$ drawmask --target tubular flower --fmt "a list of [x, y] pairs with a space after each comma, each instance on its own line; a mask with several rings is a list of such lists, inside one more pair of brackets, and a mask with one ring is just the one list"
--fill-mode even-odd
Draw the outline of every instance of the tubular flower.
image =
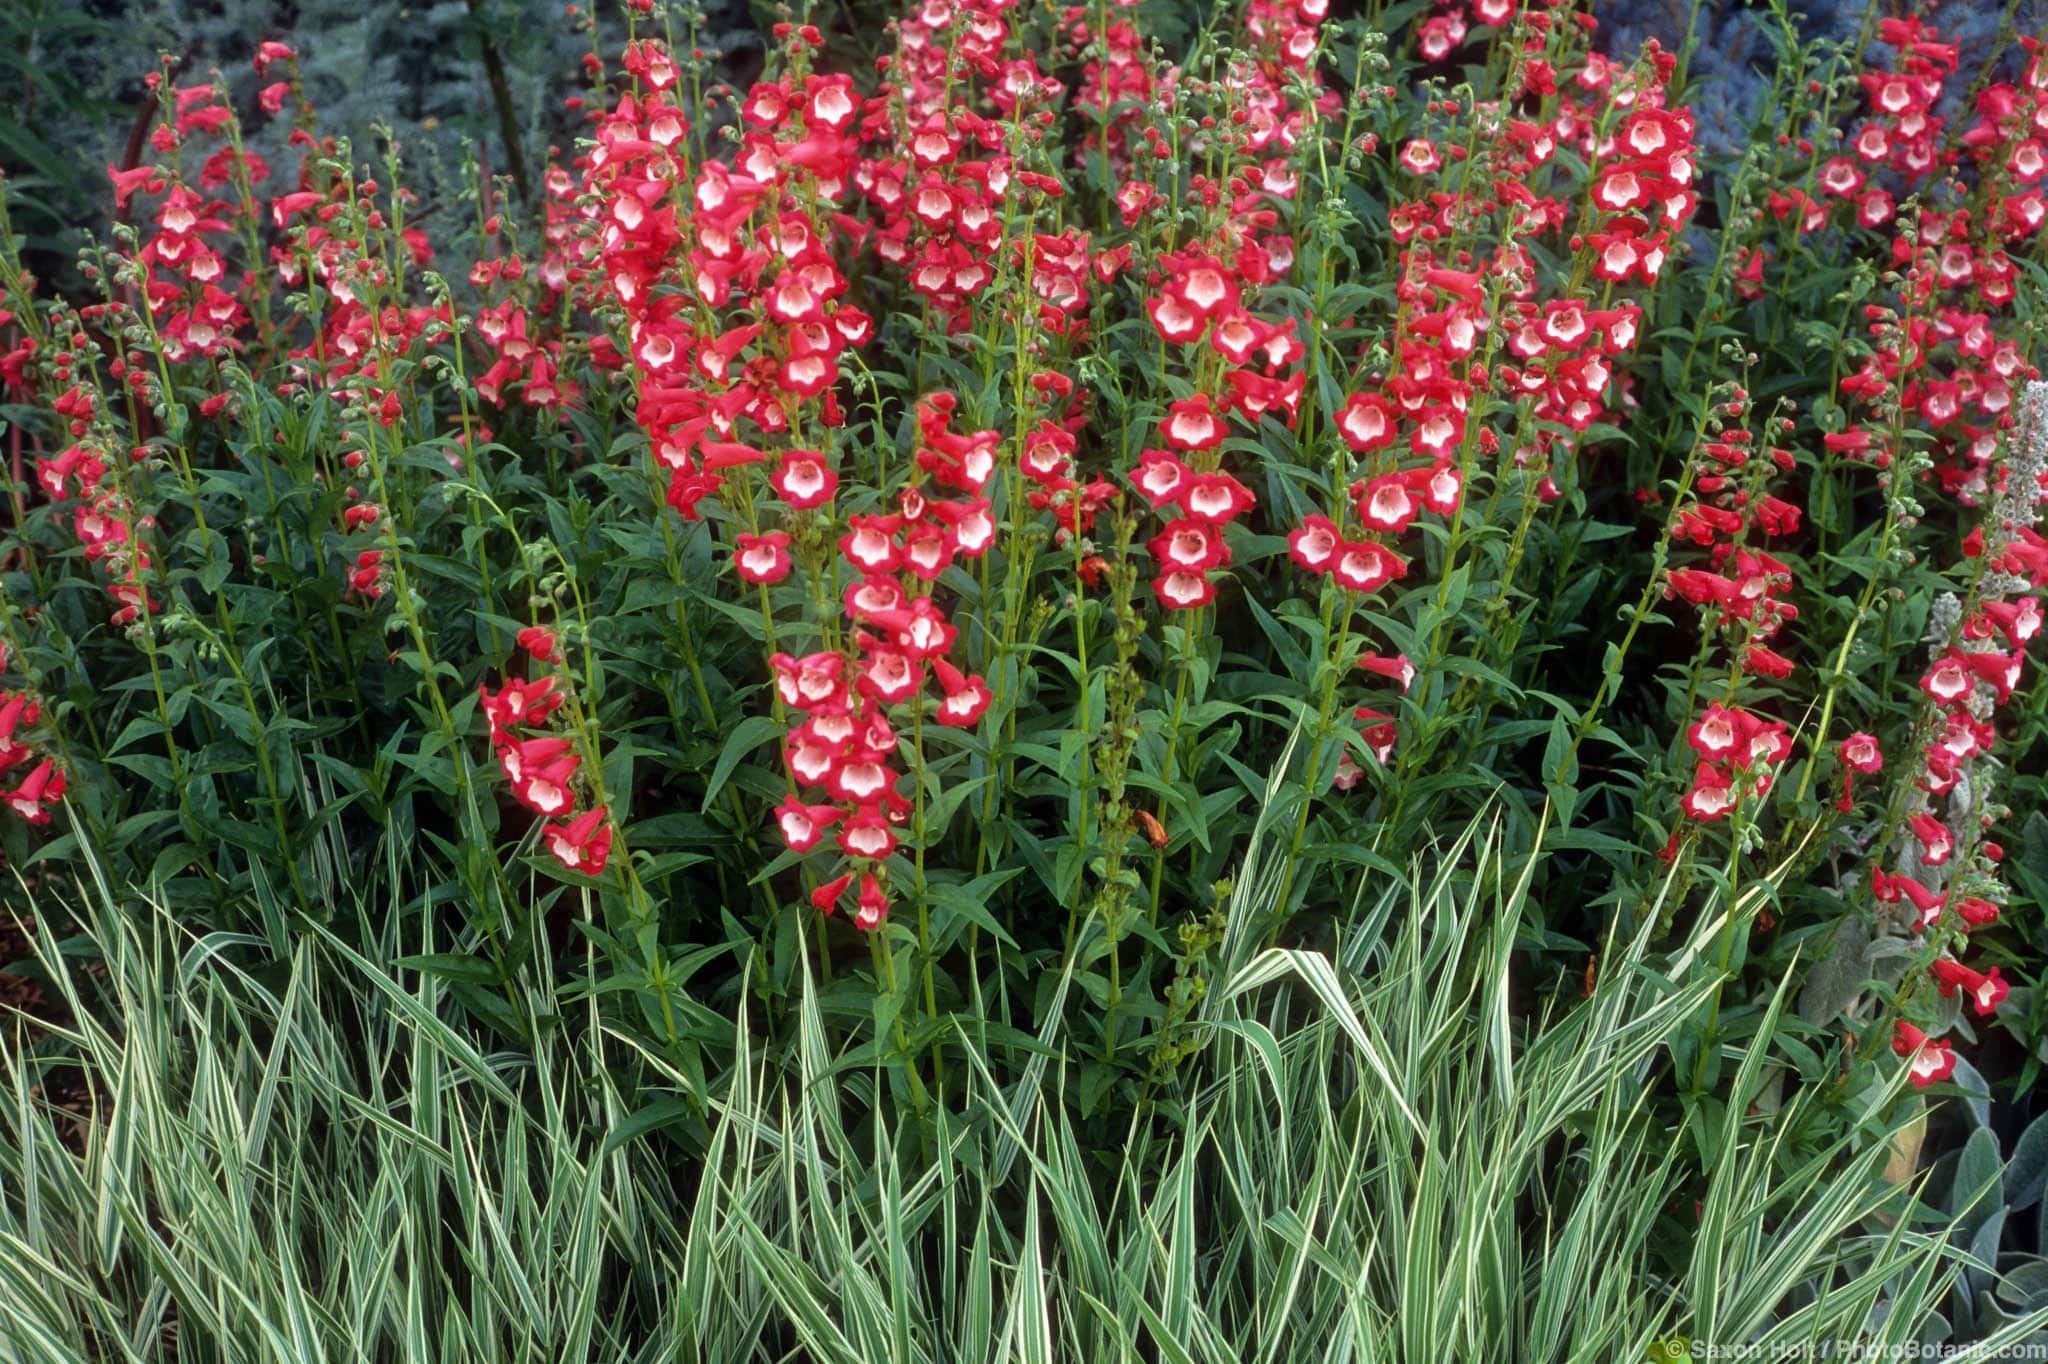
[[600, 874], [604, 869], [612, 843], [612, 833], [606, 807], [599, 805], [565, 823], [546, 825], [543, 831], [543, 840], [551, 853], [568, 869], [592, 876]]
[[1902, 1020], [1895, 1024], [1895, 1033], [1892, 1045], [1895, 1054], [1907, 1060], [1912, 1083], [1921, 1089], [1945, 1080], [1953, 1074], [1956, 1058], [1948, 1041], [1944, 1039], [1929, 1039], [1923, 1031]]

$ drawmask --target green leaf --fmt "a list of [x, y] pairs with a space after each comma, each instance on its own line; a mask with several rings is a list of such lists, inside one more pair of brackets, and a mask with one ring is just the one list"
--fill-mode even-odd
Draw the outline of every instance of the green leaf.
[[772, 716], [754, 715], [742, 720], [725, 742], [706, 788], [700, 811], [708, 811], [726, 784], [736, 766], [744, 759], [759, 751], [763, 746], [779, 739], [785, 727]]

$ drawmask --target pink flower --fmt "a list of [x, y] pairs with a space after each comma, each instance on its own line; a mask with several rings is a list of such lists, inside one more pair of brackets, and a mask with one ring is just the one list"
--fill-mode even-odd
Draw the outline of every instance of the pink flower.
[[1216, 414], [1208, 394], [1198, 394], [1171, 404], [1167, 416], [1160, 424], [1160, 429], [1169, 446], [1182, 451], [1200, 451], [1210, 449], [1221, 443], [1225, 433], [1224, 423]]
[[1413, 520], [1419, 509], [1405, 481], [1397, 475], [1382, 475], [1371, 480], [1357, 496], [1359, 516], [1370, 529], [1394, 534], [1404, 531]]
[[1338, 413], [1336, 420], [1339, 432], [1351, 448], [1358, 453], [1367, 453], [1391, 445], [1395, 437], [1395, 422], [1385, 400], [1376, 394], [1360, 392], [1352, 394]]
[[1330, 571], [1342, 546], [1342, 539], [1337, 526], [1326, 517], [1319, 515], [1306, 516], [1301, 526], [1290, 532], [1288, 539], [1290, 557], [1306, 571], [1321, 574]]
[[1844, 739], [1839, 748], [1839, 755], [1844, 766], [1856, 772], [1868, 775], [1879, 772], [1883, 765], [1882, 753], [1877, 739], [1868, 733], [1856, 732]]
[[1407, 562], [1377, 542], [1345, 543], [1336, 555], [1331, 571], [1339, 584], [1352, 591], [1367, 593], [1401, 577], [1406, 572]]
[[1163, 605], [1170, 609], [1192, 609], [1209, 604], [1215, 598], [1215, 587], [1205, 574], [1198, 572], [1175, 571], [1163, 574], [1153, 582], [1153, 589]]
[[1164, 450], [1148, 449], [1141, 453], [1137, 467], [1131, 474], [1131, 482], [1155, 509], [1179, 502], [1192, 474], [1188, 466], [1172, 454]]
[[837, 490], [838, 478], [816, 451], [791, 449], [783, 453], [779, 467], [769, 476], [769, 481], [783, 501], [794, 509], [813, 509], [831, 501]]
[[770, 532], [756, 535], [742, 532], [737, 535], [734, 562], [736, 571], [743, 581], [756, 584], [772, 584], [787, 579], [792, 569], [792, 560], [787, 548], [791, 537], [786, 532]]
[[1692, 786], [1681, 802], [1682, 810], [1692, 818], [1706, 822], [1724, 818], [1736, 805], [1737, 795], [1728, 769], [1702, 762], [1697, 766]]

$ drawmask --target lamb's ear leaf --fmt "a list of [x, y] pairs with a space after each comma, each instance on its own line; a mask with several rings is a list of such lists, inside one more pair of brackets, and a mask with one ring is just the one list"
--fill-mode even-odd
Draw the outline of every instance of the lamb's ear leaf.
[[2007, 1205], [2014, 1212], [2024, 1211], [2042, 1199], [2044, 1186], [2048, 1186], [2048, 1114], [2035, 1119], [2023, 1132], [2015, 1144], [2004, 1178], [2004, 1186]]

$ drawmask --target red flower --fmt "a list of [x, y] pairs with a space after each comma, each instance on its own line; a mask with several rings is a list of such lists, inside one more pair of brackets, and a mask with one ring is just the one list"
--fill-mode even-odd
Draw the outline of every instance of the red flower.
[[784, 746], [785, 760], [793, 777], [804, 786], [831, 788], [835, 786], [845, 753], [845, 743], [833, 741], [816, 732], [810, 722], [794, 728], [786, 738]]
[[1923, 928], [1931, 926], [1938, 920], [1944, 904], [1943, 896], [1910, 877], [1889, 875], [1873, 865], [1871, 879], [1874, 896], [1882, 903], [1896, 903], [1902, 898], [1911, 902], [1919, 915], [1919, 926]]
[[1680, 806], [1688, 816], [1703, 821], [1713, 821], [1725, 817], [1736, 805], [1737, 795], [1728, 769], [1702, 762], [1697, 766], [1692, 787], [1683, 798]]
[[1922, 864], [1930, 866], [1940, 865], [1948, 861], [1954, 850], [1954, 841], [1951, 832], [1941, 821], [1926, 813], [1911, 815], [1909, 822], [1916, 837], [1922, 845]]
[[1336, 421], [1340, 433], [1353, 450], [1359, 453], [1367, 453], [1390, 445], [1395, 438], [1395, 421], [1384, 398], [1376, 394], [1361, 392], [1351, 395], [1337, 415]]
[[769, 477], [769, 481], [781, 498], [790, 506], [797, 509], [813, 509], [831, 501], [836, 492], [838, 477], [827, 465], [822, 455], [814, 451], [793, 449], [784, 452], [778, 467]]
[[1360, 706], [1354, 712], [1354, 719], [1362, 723], [1361, 738], [1378, 763], [1384, 767], [1391, 759], [1398, 735], [1397, 726], [1392, 717], [1370, 707]]
[[1667, 579], [1669, 591], [1695, 605], [1711, 604], [1725, 606], [1733, 601], [1735, 590], [1733, 584], [1719, 575], [1696, 569], [1678, 569], [1670, 572]]
[[2003, 632], [2015, 648], [2023, 647], [2039, 634], [2044, 624], [2044, 617], [2038, 598], [2027, 597], [2015, 602], [1985, 602], [1981, 608], [1984, 615]]
[[868, 804], [862, 806], [841, 825], [838, 840], [840, 849], [850, 856], [872, 860], [885, 858], [894, 851], [897, 841], [889, 820], [878, 805]]
[[1700, 720], [1687, 729], [1687, 741], [1702, 758], [1715, 763], [1735, 753], [1746, 738], [1754, 718], [1739, 710], [1729, 710], [1717, 704], [1710, 704]]
[[955, 546], [954, 534], [942, 524], [934, 522], [918, 522], [907, 528], [903, 536], [903, 566], [920, 579], [928, 582], [935, 581], [953, 561]]
[[982, 676], [978, 674], [964, 676], [944, 658], [935, 658], [932, 665], [944, 692], [944, 697], [935, 716], [941, 724], [958, 728], [968, 727], [976, 723], [991, 704], [991, 694]]
[[356, 557], [355, 568], [347, 579], [350, 590], [374, 599], [382, 595], [383, 583], [382, 550], [364, 550]]
[[50, 813], [47, 807], [63, 797], [66, 785], [65, 774], [49, 759], [43, 759], [19, 785], [5, 795], [6, 804], [32, 826], [41, 826], [50, 823]]
[[571, 739], [561, 736], [545, 736], [516, 741], [507, 736], [498, 749], [499, 763], [509, 782], [516, 785], [525, 782], [530, 775], [538, 772], [570, 753], [573, 746]]
[[613, 839], [613, 831], [607, 820], [607, 807], [598, 806], [565, 824], [549, 824], [543, 829], [543, 838], [550, 852], [568, 869], [595, 877], [603, 871]]
[[1069, 473], [1076, 444], [1073, 434], [1042, 418], [1026, 439], [1024, 449], [1019, 461], [1022, 472], [1028, 477], [1042, 484], [1054, 483]]
[[808, 853], [820, 842], [826, 830], [841, 819], [844, 812], [836, 806], [824, 804], [812, 805], [803, 802], [791, 793], [775, 811], [778, 825], [788, 847], [796, 853]]
[[977, 497], [967, 501], [955, 502], [935, 501], [929, 504], [930, 510], [952, 529], [954, 547], [958, 552], [975, 559], [985, 552], [994, 541], [996, 526], [988, 499]]
[[1215, 598], [1215, 587], [1205, 574], [1197, 572], [1169, 572], [1154, 580], [1153, 589], [1163, 605], [1170, 609], [1191, 609], [1209, 604]]
[[1447, 516], [1457, 512], [1462, 488], [1462, 474], [1453, 464], [1441, 463], [1431, 468], [1414, 470], [1405, 475], [1411, 487], [1421, 495], [1425, 505], [1430, 511]]
[[1931, 1040], [1919, 1029], [1901, 1020], [1896, 1023], [1892, 1046], [1895, 1054], [1908, 1060], [1912, 1082], [1917, 1087], [1923, 1088], [1949, 1078], [1954, 1070], [1956, 1059], [1947, 1040]]
[[809, 897], [812, 904], [821, 914], [829, 915], [833, 913], [837, 902], [853, 881], [853, 872], [847, 872], [814, 888]]
[[734, 562], [736, 571], [743, 581], [758, 584], [773, 584], [786, 579], [792, 570], [792, 560], [787, 548], [791, 538], [786, 532], [770, 532], [756, 535], [742, 532], [737, 535]]
[[1335, 556], [1331, 571], [1338, 583], [1349, 590], [1361, 593], [1369, 593], [1406, 574], [1407, 562], [1378, 542], [1345, 543]]
[[1743, 654], [1742, 660], [1745, 671], [1775, 678], [1784, 678], [1789, 676], [1794, 666], [1791, 660], [1760, 644], [1752, 644]]
[[922, 682], [922, 666], [904, 651], [888, 648], [870, 649], [855, 685], [862, 694], [882, 703], [892, 705], [904, 702], [917, 691]]
[[892, 792], [897, 776], [884, 760], [884, 755], [876, 753], [850, 758], [838, 764], [824, 785], [834, 797], [857, 805], [877, 801]]
[[886, 894], [877, 879], [872, 873], [862, 875], [860, 891], [857, 900], [855, 922], [858, 927], [868, 931], [878, 927], [887, 915], [889, 904]]
[[1178, 344], [1191, 344], [1199, 340], [1207, 324], [1204, 315], [1180, 297], [1168, 294], [1150, 298], [1143, 304], [1161, 338], [1168, 342]]
[[1155, 509], [1179, 502], [1193, 474], [1187, 465], [1166, 450], [1148, 449], [1141, 453], [1137, 467], [1131, 474], [1131, 482]]
[[1343, 542], [1337, 526], [1326, 517], [1319, 515], [1306, 516], [1302, 525], [1289, 533], [1289, 555], [1303, 569], [1317, 574], [1330, 572]]
[[838, 547], [849, 562], [868, 573], [895, 572], [901, 565], [901, 552], [894, 539], [901, 518], [896, 516], [857, 515], [849, 518], [849, 531], [838, 540]]
[[1219, 527], [1202, 520], [1182, 518], [1168, 523], [1162, 531], [1148, 543], [1148, 550], [1160, 564], [1164, 572], [1202, 572], [1228, 564], [1230, 556]]
[[795, 709], [811, 711], [830, 705], [842, 705], [847, 697], [843, 677], [846, 660], [843, 655], [833, 652], [817, 652], [798, 660], [782, 652], [775, 655], [769, 660], [775, 672], [778, 692], [785, 704]]
[[1249, 488], [1227, 473], [1214, 472], [1190, 476], [1180, 500], [1190, 517], [1219, 526], [1228, 523], [1252, 508], [1256, 500]]
[[891, 630], [894, 641], [910, 658], [921, 661], [930, 659], [949, 651], [958, 633], [930, 596], [919, 596], [902, 613], [893, 613], [885, 625]]
[[1958, 898], [1952, 906], [1969, 931], [1997, 923], [2000, 911], [1998, 906], [1980, 897], [1969, 896]]
[[567, 753], [536, 769], [525, 769], [513, 783], [512, 790], [515, 798], [538, 814], [549, 816], [561, 814], [571, 806], [570, 781], [579, 762], [577, 754]]
[[1953, 997], [1959, 987], [1968, 998], [1980, 1017], [1991, 1017], [2009, 993], [2009, 985], [2000, 976], [1999, 968], [1994, 966], [1986, 973], [1979, 973], [1956, 961], [1943, 959], [1934, 962], [1931, 969], [1943, 997]]
[[516, 643], [538, 662], [549, 664], [557, 660], [557, 641], [553, 632], [543, 627], [529, 626], [519, 631], [516, 637]]
[[1160, 424], [1160, 429], [1169, 446], [1182, 451], [1200, 451], [1213, 448], [1222, 442], [1226, 428], [1216, 413], [1208, 394], [1198, 394], [1171, 404], [1167, 416]]
[[[1783, 722], [1764, 721], [1754, 716], [1745, 716], [1748, 725], [1744, 743], [1735, 756], [1738, 767], [1757, 769], [1780, 763], [1790, 755], [1792, 742]], [[1769, 789], [1769, 777], [1767, 772], [1759, 777], [1758, 792]]]
[[1361, 489], [1356, 489], [1358, 511], [1362, 520], [1372, 529], [1393, 534], [1404, 531], [1417, 514], [1419, 509], [1404, 480], [1398, 476], [1389, 474], [1374, 478]]
[[1927, 695], [1942, 705], [1954, 705], [1968, 696], [1974, 685], [1966, 656], [1952, 647], [1922, 678], [1920, 685]]
[[16, 741], [15, 736], [18, 726], [25, 722], [33, 725], [38, 717], [39, 706], [24, 693], [15, 693], [0, 708], [0, 771], [9, 770], [28, 760], [34, 753], [28, 745]]
[[1403, 693], [1408, 692], [1415, 674], [1415, 669], [1405, 654], [1388, 657], [1369, 652], [1362, 655], [1356, 663], [1359, 668], [1400, 683]]
[[1839, 748], [1839, 756], [1845, 766], [1856, 772], [1868, 775], [1882, 770], [1883, 760], [1878, 741], [1874, 736], [1867, 733], [1857, 732], [1852, 734], [1843, 740]]
[[480, 704], [490, 725], [492, 742], [497, 745], [510, 742], [510, 729], [515, 725], [536, 725], [544, 722], [563, 702], [563, 696], [553, 691], [555, 679], [551, 676], [534, 681], [507, 681], [494, 697], [485, 687], [479, 686]]
[[1178, 300], [1203, 320], [1226, 315], [1238, 307], [1240, 296], [1238, 283], [1229, 270], [1215, 261], [1197, 252], [1162, 256], [1162, 263], [1172, 272], [1164, 290], [1167, 295]]
[[2010, 699], [2021, 678], [2026, 657], [2022, 651], [2016, 650], [2009, 654], [1992, 651], [1974, 652], [1964, 655], [1971, 670], [1983, 681], [1992, 687], [2000, 704]]

